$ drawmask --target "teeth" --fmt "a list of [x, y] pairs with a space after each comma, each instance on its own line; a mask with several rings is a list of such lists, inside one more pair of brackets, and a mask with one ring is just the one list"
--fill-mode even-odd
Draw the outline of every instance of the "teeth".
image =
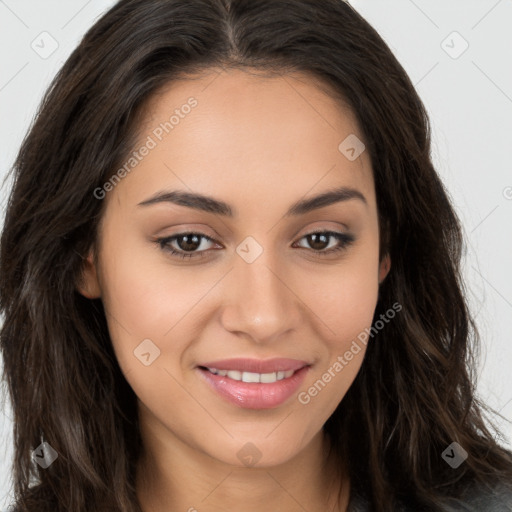
[[288, 378], [294, 374], [294, 370], [273, 372], [264, 374], [249, 372], [242, 372], [234, 370], [220, 370], [213, 368], [207, 368], [211, 373], [220, 375], [221, 376], [226, 376], [231, 379], [248, 383], [271, 383]]

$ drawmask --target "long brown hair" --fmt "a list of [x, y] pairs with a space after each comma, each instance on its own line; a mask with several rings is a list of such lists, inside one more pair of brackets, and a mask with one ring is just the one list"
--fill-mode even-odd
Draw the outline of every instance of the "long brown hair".
[[[430, 159], [430, 129], [426, 111], [409, 78], [381, 37], [350, 5], [340, 0], [121, 0], [94, 24], [58, 73], [43, 100], [36, 119], [23, 142], [12, 170], [13, 180], [0, 247], [0, 308], [4, 318], [0, 338], [4, 370], [14, 414], [14, 451], [13, 474], [15, 498], [20, 511], [84, 512], [106, 509], [127, 512], [141, 511], [135, 496], [135, 468], [140, 448], [135, 395], [121, 372], [112, 349], [102, 302], [85, 298], [76, 291], [84, 257], [97, 241], [97, 229], [105, 201], [99, 201], [93, 192], [109, 179], [132, 148], [145, 102], [164, 85], [184, 74], [215, 68], [253, 69], [277, 74], [295, 70], [306, 72], [328, 85], [352, 108], [362, 129], [373, 167], [379, 217], [382, 255], [389, 253], [393, 267], [380, 289], [375, 319], [397, 302], [404, 308], [369, 344], [364, 362], [351, 388], [324, 427], [332, 443], [333, 453], [348, 465], [353, 493], [367, 493], [372, 510], [391, 511], [401, 502], [420, 510], [440, 510], [447, 498], [458, 498], [469, 485], [512, 482], [512, 455], [496, 442], [496, 429], [487, 416], [491, 411], [475, 397], [475, 377], [478, 337], [465, 300], [460, 268], [463, 239], [460, 224]], [[58, 462], [43, 470], [32, 461], [31, 452], [44, 440], [59, 454]], [[455, 470], [440, 455], [451, 442], [458, 442], [470, 456]]]

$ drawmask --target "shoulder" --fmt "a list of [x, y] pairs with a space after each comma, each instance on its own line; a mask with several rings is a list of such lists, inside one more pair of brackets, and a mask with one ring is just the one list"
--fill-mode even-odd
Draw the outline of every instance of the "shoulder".
[[475, 486], [468, 488], [464, 495], [462, 502], [458, 505], [454, 505], [453, 511], [469, 512], [487, 510], [495, 512], [512, 512], [512, 483], [506, 487], [503, 483], [491, 488], [480, 486]]
[[[448, 497], [444, 500], [445, 504], [442, 508], [443, 512], [481, 512], [485, 511], [494, 512], [512, 512], [512, 483], [508, 486], [500, 484], [492, 488], [476, 485], [468, 487], [461, 497], [457, 499]], [[367, 497], [361, 494], [356, 494], [351, 499], [347, 512], [370, 512], [371, 510]], [[413, 512], [414, 509], [402, 504], [396, 512]]]

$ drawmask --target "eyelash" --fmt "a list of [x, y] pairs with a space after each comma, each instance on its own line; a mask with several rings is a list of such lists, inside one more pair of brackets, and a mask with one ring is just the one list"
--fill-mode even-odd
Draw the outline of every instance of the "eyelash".
[[[169, 237], [159, 238], [154, 241], [161, 247], [161, 249], [169, 253], [174, 257], [178, 257], [182, 259], [188, 258], [189, 259], [199, 257], [201, 259], [208, 250], [189, 252], [185, 252], [176, 250], [169, 245], [173, 241], [181, 237], [195, 235], [210, 242], [215, 242], [215, 240], [208, 236], [198, 232], [183, 232]], [[325, 231], [315, 231], [302, 236], [299, 240], [312, 235], [325, 235], [336, 239], [341, 243], [337, 246], [326, 250], [319, 250], [311, 249], [317, 256], [324, 257], [345, 249], [349, 247], [355, 240], [354, 236], [349, 234], [333, 231], [323, 230]], [[302, 247], [300, 248], [308, 250]]]

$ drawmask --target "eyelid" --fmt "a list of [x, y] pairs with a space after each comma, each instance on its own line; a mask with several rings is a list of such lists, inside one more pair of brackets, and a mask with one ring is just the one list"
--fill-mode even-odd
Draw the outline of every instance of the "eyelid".
[[[326, 220], [317, 222], [307, 231], [301, 235], [301, 237], [320, 232], [330, 232], [349, 233], [350, 229], [348, 225], [340, 222], [328, 221], [332, 226], [333, 222], [335, 225], [334, 227], [326, 226]], [[293, 238], [297, 238], [302, 231], [301, 227], [293, 236]]]

